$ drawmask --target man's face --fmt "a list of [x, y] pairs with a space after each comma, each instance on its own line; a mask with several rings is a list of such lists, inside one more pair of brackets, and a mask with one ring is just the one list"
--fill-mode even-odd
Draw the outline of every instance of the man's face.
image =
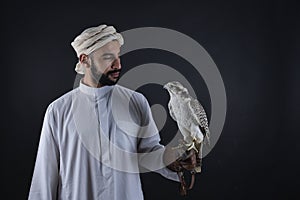
[[120, 58], [120, 45], [118, 41], [111, 41], [102, 47], [93, 52], [90, 56], [90, 67], [91, 77], [96, 81], [103, 85], [110, 85], [114, 84], [118, 81], [120, 74], [121, 67]]

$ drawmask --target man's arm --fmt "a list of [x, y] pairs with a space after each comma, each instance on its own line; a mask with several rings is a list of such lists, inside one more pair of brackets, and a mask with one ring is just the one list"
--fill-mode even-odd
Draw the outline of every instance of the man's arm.
[[41, 134], [38, 150], [32, 181], [28, 199], [33, 200], [42, 200], [46, 199], [49, 200], [53, 200], [57, 198], [58, 177], [59, 169], [59, 153], [58, 148], [53, 136], [53, 125], [54, 121], [53, 118], [52, 105], [50, 105], [47, 110], [45, 116], [42, 129]]
[[179, 181], [177, 174], [173, 171], [167, 168], [164, 163], [163, 159], [165, 148], [160, 142], [160, 137], [159, 132], [157, 128], [153, 119], [150, 107], [147, 99], [143, 96], [141, 108], [142, 120], [141, 125], [143, 128], [141, 129], [139, 142], [138, 144], [139, 160], [141, 167], [145, 168], [145, 170], [154, 171], [169, 179], [176, 181]]

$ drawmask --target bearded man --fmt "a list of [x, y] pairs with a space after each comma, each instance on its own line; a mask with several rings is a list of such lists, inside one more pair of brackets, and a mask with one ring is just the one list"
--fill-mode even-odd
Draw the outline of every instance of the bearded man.
[[146, 99], [142, 94], [116, 84], [120, 77], [121, 66], [120, 57], [120, 48], [123, 44], [123, 37], [113, 26], [102, 25], [85, 29], [71, 44], [79, 59], [75, 69], [77, 73], [84, 75], [80, 82], [78, 87], [60, 97], [48, 106], [44, 119], [32, 181], [29, 194], [29, 200], [48, 200], [52, 199], [69, 200], [77, 199], [84, 200], [103, 199], [142, 200], [143, 196], [139, 172], [145, 168], [159, 173], [171, 180], [178, 181], [177, 173], [164, 166], [164, 146], [160, 144], [160, 136], [153, 119], [149, 105]]

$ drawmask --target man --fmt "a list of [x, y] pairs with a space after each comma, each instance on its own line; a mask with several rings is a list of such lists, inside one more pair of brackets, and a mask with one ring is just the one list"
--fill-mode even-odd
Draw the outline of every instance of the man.
[[84, 200], [103, 199], [142, 200], [143, 196], [139, 174], [142, 169], [147, 169], [157, 172], [170, 179], [178, 181], [177, 174], [164, 166], [164, 147], [159, 143], [160, 139], [157, 128], [154, 123], [148, 103], [145, 97], [141, 94], [116, 84], [120, 76], [121, 67], [120, 58], [120, 48], [123, 43], [123, 37], [111, 26], [102, 25], [84, 30], [72, 43], [79, 59], [75, 69], [77, 73], [84, 74], [79, 86], [51, 103], [47, 109], [44, 120], [41, 135], [29, 197], [32, 200], [57, 199], [75, 199]]

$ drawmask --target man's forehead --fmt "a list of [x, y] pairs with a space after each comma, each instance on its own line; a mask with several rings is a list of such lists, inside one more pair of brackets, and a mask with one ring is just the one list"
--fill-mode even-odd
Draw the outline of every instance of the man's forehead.
[[109, 42], [100, 48], [94, 51], [94, 55], [97, 55], [102, 56], [104, 54], [119, 54], [120, 50], [120, 45], [118, 41], [113, 41]]

